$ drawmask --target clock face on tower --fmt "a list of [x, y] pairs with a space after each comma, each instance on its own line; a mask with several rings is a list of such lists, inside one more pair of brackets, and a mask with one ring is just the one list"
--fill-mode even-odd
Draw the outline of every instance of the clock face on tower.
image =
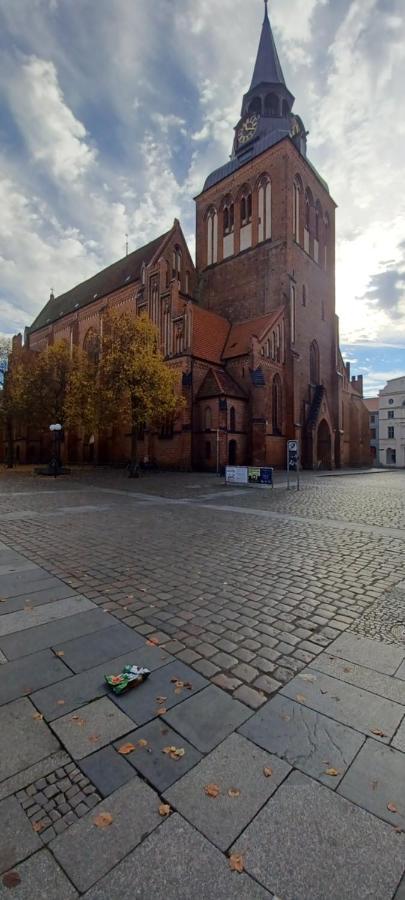
[[237, 138], [238, 146], [242, 146], [254, 138], [258, 129], [259, 119], [259, 115], [255, 113], [247, 116], [241, 123], [237, 132]]

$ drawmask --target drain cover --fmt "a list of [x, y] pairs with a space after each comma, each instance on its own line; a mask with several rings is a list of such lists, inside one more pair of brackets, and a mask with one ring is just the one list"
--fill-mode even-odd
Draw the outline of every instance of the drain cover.
[[394, 625], [393, 625], [391, 630], [393, 635], [396, 640], [403, 641], [405, 642], [405, 624], [403, 623], [398, 623]]

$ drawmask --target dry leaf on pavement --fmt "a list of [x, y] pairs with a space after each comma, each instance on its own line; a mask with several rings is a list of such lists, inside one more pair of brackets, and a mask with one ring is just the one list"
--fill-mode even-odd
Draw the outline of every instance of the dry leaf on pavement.
[[88, 737], [88, 741], [93, 744], [95, 744], [99, 742], [101, 738], [100, 737], [99, 735], [91, 735]]
[[371, 733], [377, 736], [384, 737], [386, 736], [384, 732], [380, 729], [372, 729]]
[[240, 795], [240, 790], [237, 788], [230, 788], [228, 791], [228, 796], [232, 798], [238, 798]]
[[273, 771], [271, 767], [264, 767], [263, 772], [266, 778], [271, 777], [273, 773]]
[[48, 826], [44, 826], [43, 822], [39, 821], [34, 821], [32, 824], [33, 830], [37, 833], [39, 833], [47, 827]]
[[340, 773], [341, 775], [340, 771], [332, 767], [326, 770], [325, 774], [332, 777], [336, 777], [339, 776]]
[[176, 760], [182, 758], [185, 754], [185, 750], [182, 748], [177, 748], [174, 746], [169, 746], [164, 748], [163, 748], [162, 752], [167, 755], [169, 755], [171, 759]]
[[206, 795], [212, 798], [216, 798], [220, 793], [221, 792], [219, 786], [215, 784], [209, 784], [204, 787], [204, 791]]
[[167, 709], [164, 707], [162, 707], [158, 709], [157, 708], [156, 715], [161, 716], [166, 714], [167, 713]]
[[159, 640], [155, 638], [149, 638], [148, 640], [147, 638], [146, 644], [150, 646], [159, 646]]
[[128, 755], [137, 749], [136, 748], [132, 743], [127, 743], [118, 748], [118, 753], [122, 755]]
[[55, 651], [55, 655], [59, 657], [64, 657], [64, 651]]
[[65, 700], [60, 699], [60, 700], [57, 701], [57, 705], [65, 705]]
[[297, 694], [296, 696], [296, 700], [301, 703], [306, 703], [306, 697], [302, 694]]
[[21, 883], [21, 878], [18, 872], [13, 870], [5, 873], [2, 877], [2, 881], [4, 885], [9, 888], [12, 888], [16, 886]]
[[244, 871], [244, 861], [243, 857], [239, 854], [234, 854], [229, 857], [229, 866], [231, 870], [241, 873]]
[[164, 703], [167, 699], [167, 697], [165, 696], [159, 696], [157, 697], [156, 698], [156, 703], [160, 705], [164, 704]]
[[141, 747], [145, 748], [148, 747], [148, 741], [144, 739], [140, 739], [138, 742], [138, 746]]
[[103, 829], [108, 827], [113, 823], [113, 818], [111, 814], [107, 812], [102, 812], [93, 819], [93, 824], [97, 827]]
[[159, 807], [159, 812], [160, 816], [164, 817], [168, 817], [171, 813], [171, 809], [170, 805], [166, 804], [161, 804]]
[[32, 718], [35, 720], [41, 721], [44, 719], [44, 715], [40, 713], [35, 713]]
[[387, 808], [390, 812], [395, 813], [399, 812], [398, 811], [398, 809], [395, 803], [391, 802], [387, 804]]

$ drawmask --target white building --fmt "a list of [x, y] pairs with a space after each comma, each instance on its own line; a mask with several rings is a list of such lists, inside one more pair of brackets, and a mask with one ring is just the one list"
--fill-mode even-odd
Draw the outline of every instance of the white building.
[[379, 395], [379, 459], [380, 465], [394, 467], [405, 467], [405, 375], [399, 378], [390, 380]]

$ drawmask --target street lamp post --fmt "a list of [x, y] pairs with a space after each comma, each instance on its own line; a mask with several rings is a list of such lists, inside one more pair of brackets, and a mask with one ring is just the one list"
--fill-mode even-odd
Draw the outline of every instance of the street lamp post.
[[51, 424], [49, 428], [53, 436], [53, 455], [50, 464], [50, 468], [55, 477], [60, 474], [61, 469], [60, 454], [60, 444], [61, 434], [63, 426], [57, 423], [55, 424]]

